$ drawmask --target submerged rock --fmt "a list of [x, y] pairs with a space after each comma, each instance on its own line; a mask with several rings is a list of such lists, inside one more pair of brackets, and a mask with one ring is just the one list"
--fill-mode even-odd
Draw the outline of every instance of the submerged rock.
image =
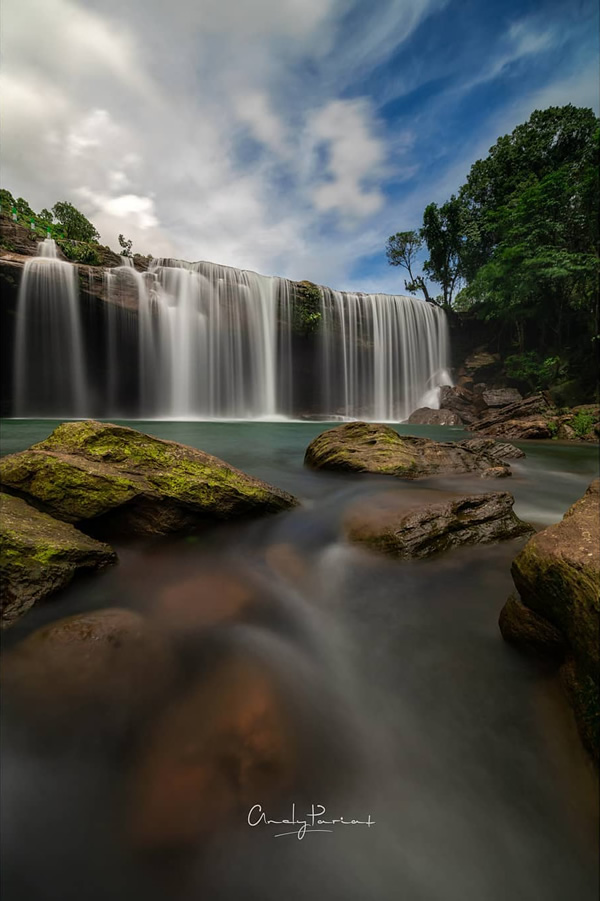
[[600, 565], [600, 483], [597, 479], [589, 487], [585, 495], [568, 510], [562, 521], [536, 534], [513, 561], [512, 574], [523, 608], [534, 613], [537, 620], [515, 607], [515, 601], [511, 598], [501, 613], [500, 626], [503, 637], [509, 642], [524, 648], [531, 647], [536, 633], [537, 650], [556, 647], [558, 639], [547, 637], [559, 632], [564, 644], [566, 658], [561, 674], [575, 712], [582, 739], [597, 761], [600, 749], [600, 708], [598, 700], [599, 665]]
[[468, 442], [437, 442], [430, 439], [410, 436], [401, 436], [392, 428], [387, 425], [353, 422], [325, 431], [310, 443], [305, 455], [305, 464], [311, 467], [344, 471], [376, 473], [411, 479], [437, 475], [473, 473], [485, 474], [492, 468], [497, 470], [489, 475], [510, 474], [509, 467], [488, 452], [471, 447]]
[[116, 553], [107, 545], [94, 540], [68, 524], [39, 511], [20, 498], [2, 494], [0, 498], [0, 552], [1, 620], [2, 627], [10, 626], [36, 603], [67, 585], [78, 571], [95, 570], [116, 562]]
[[25, 451], [5, 457], [0, 463], [0, 479], [4, 487], [25, 497], [57, 518], [80, 525], [99, 534], [123, 533], [129, 535], [164, 534], [196, 526], [200, 523], [284, 510], [298, 503], [292, 496], [238, 470], [217, 458], [188, 446], [155, 438], [128, 427], [89, 421], [63, 423], [44, 441]]
[[459, 546], [480, 543], [487, 543], [519, 537], [532, 531], [531, 526], [521, 521], [513, 511], [514, 498], [507, 492], [498, 492], [446, 500], [438, 503], [427, 504], [407, 510], [402, 497], [392, 498], [383, 503], [379, 500], [369, 508], [364, 506], [351, 513], [346, 522], [346, 534], [350, 540], [364, 544], [371, 548], [401, 558], [417, 558], [426, 557]]
[[174, 701], [152, 725], [142, 743], [140, 756], [133, 769], [130, 794], [129, 833], [132, 844], [141, 850], [193, 847], [225, 824], [244, 822], [251, 806], [257, 803], [265, 805], [293, 786], [298, 764], [293, 734], [284, 702], [268, 669], [250, 658], [241, 655], [222, 662], [213, 672], [190, 687], [183, 697]]
[[169, 649], [160, 633], [139, 614], [126, 609], [110, 608], [68, 617], [54, 622], [35, 631], [3, 655], [1, 667], [4, 700], [9, 710], [36, 730], [64, 742], [73, 739], [99, 741], [121, 736], [141, 719], [164, 694], [171, 682], [174, 671]]
[[415, 410], [407, 419], [407, 423], [412, 424], [438, 425], [449, 426], [459, 426], [463, 424], [461, 418], [457, 413], [450, 410], [442, 409], [433, 409], [426, 407]]

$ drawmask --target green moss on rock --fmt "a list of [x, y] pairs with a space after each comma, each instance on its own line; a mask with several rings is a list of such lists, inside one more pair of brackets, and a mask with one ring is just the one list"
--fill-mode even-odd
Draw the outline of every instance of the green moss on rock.
[[297, 502], [292, 496], [248, 475], [201, 451], [170, 441], [160, 440], [130, 428], [90, 420], [62, 424], [44, 441], [23, 452], [6, 457], [0, 463], [0, 479], [5, 488], [26, 497], [57, 518], [98, 529], [105, 535], [116, 530], [130, 534], [162, 534], [193, 526], [204, 520], [219, 520], [254, 514], [279, 511], [293, 506]]
[[[536, 534], [515, 559], [512, 566], [512, 575], [523, 605], [557, 630], [562, 636], [573, 671], [566, 681], [570, 684], [569, 696], [573, 705], [583, 739], [597, 761], [600, 751], [598, 731], [589, 727], [589, 721], [597, 722], [598, 715], [600, 596], [600, 483], [597, 479], [589, 487], [585, 495], [568, 510], [562, 521]], [[505, 639], [517, 643], [513, 635], [502, 629]], [[595, 686], [595, 693], [589, 690], [591, 685]], [[586, 724], [582, 719], [584, 707]]]
[[110, 547], [83, 534], [67, 523], [59, 521], [32, 507], [20, 498], [2, 494], [0, 498], [0, 578], [2, 589], [1, 614], [2, 628], [11, 625], [34, 604], [67, 585], [78, 571], [98, 569], [116, 561], [116, 555]]
[[493, 469], [493, 475], [510, 475], [510, 470], [507, 464], [497, 459], [487, 450], [483, 451], [467, 442], [438, 442], [425, 438], [409, 436], [400, 436], [391, 426], [361, 422], [351, 422], [326, 431], [312, 441], [305, 454], [305, 464], [311, 467], [344, 471], [376, 473], [410, 479], [438, 475], [473, 472], [488, 473]]

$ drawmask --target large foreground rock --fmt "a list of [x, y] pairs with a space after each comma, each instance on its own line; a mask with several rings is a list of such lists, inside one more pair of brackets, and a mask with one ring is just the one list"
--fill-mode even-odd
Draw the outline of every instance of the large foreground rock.
[[487, 494], [463, 497], [430, 504], [407, 510], [401, 497], [391, 497], [383, 502], [379, 499], [369, 507], [363, 506], [350, 513], [346, 523], [346, 533], [350, 540], [362, 543], [371, 548], [401, 558], [421, 558], [459, 546], [480, 543], [487, 543], [519, 537], [532, 531], [532, 527], [521, 521], [513, 511], [514, 498], [508, 492], [497, 492]]
[[[520, 605], [510, 598], [501, 614], [500, 626], [504, 639], [523, 648], [535, 646], [535, 651], [556, 659], [559, 633], [564, 646], [561, 676], [569, 695], [583, 740], [597, 761], [600, 747], [599, 732], [600, 709], [598, 699], [599, 667], [600, 555], [600, 483], [598, 479], [590, 485], [585, 495], [570, 508], [561, 522], [535, 535], [515, 559], [512, 568], [513, 579], [520, 596]], [[540, 620], [538, 630], [531, 612]]]
[[0, 463], [0, 479], [4, 487], [25, 497], [57, 518], [80, 525], [99, 534], [124, 533], [130, 535], [162, 534], [193, 527], [203, 522], [281, 511], [296, 504], [292, 496], [242, 472], [206, 453], [171, 441], [160, 440], [130, 428], [90, 420], [62, 424], [44, 441], [25, 451], [5, 457]]
[[37, 602], [66, 586], [78, 571], [95, 570], [116, 562], [116, 553], [107, 545], [96, 541], [71, 526], [37, 510], [18, 497], [2, 494], [0, 498], [0, 549], [1, 623], [3, 628], [11, 625]]
[[345, 471], [377, 473], [409, 479], [448, 474], [461, 474], [473, 472], [492, 476], [511, 475], [507, 464], [486, 451], [471, 446], [470, 442], [438, 442], [425, 438], [399, 435], [394, 429], [387, 425], [353, 422], [326, 431], [313, 440], [307, 449], [305, 457], [306, 465], [316, 468]]

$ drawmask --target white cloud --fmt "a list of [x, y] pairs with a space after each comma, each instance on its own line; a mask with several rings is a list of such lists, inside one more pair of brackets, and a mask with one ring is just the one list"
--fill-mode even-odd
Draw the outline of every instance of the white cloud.
[[319, 211], [335, 211], [342, 215], [361, 217], [375, 213], [383, 205], [383, 196], [380, 189], [366, 186], [381, 176], [385, 153], [383, 142], [374, 134], [375, 126], [368, 102], [364, 99], [343, 101], [339, 100], [332, 101], [320, 110], [309, 120], [308, 131], [318, 145], [325, 145], [328, 157], [325, 168], [329, 179], [318, 185], [313, 192], [313, 202]]

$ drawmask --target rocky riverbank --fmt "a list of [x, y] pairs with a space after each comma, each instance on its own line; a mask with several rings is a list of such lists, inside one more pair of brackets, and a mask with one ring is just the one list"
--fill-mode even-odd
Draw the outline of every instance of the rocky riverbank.
[[600, 599], [600, 483], [597, 479], [589, 487], [585, 495], [570, 508], [560, 522], [535, 535], [515, 559], [511, 570], [517, 592], [509, 598], [500, 615], [500, 629], [505, 640], [522, 650], [543, 658], [559, 668], [561, 679], [575, 714], [582, 740], [598, 764], [600, 753], [599, 655]]

